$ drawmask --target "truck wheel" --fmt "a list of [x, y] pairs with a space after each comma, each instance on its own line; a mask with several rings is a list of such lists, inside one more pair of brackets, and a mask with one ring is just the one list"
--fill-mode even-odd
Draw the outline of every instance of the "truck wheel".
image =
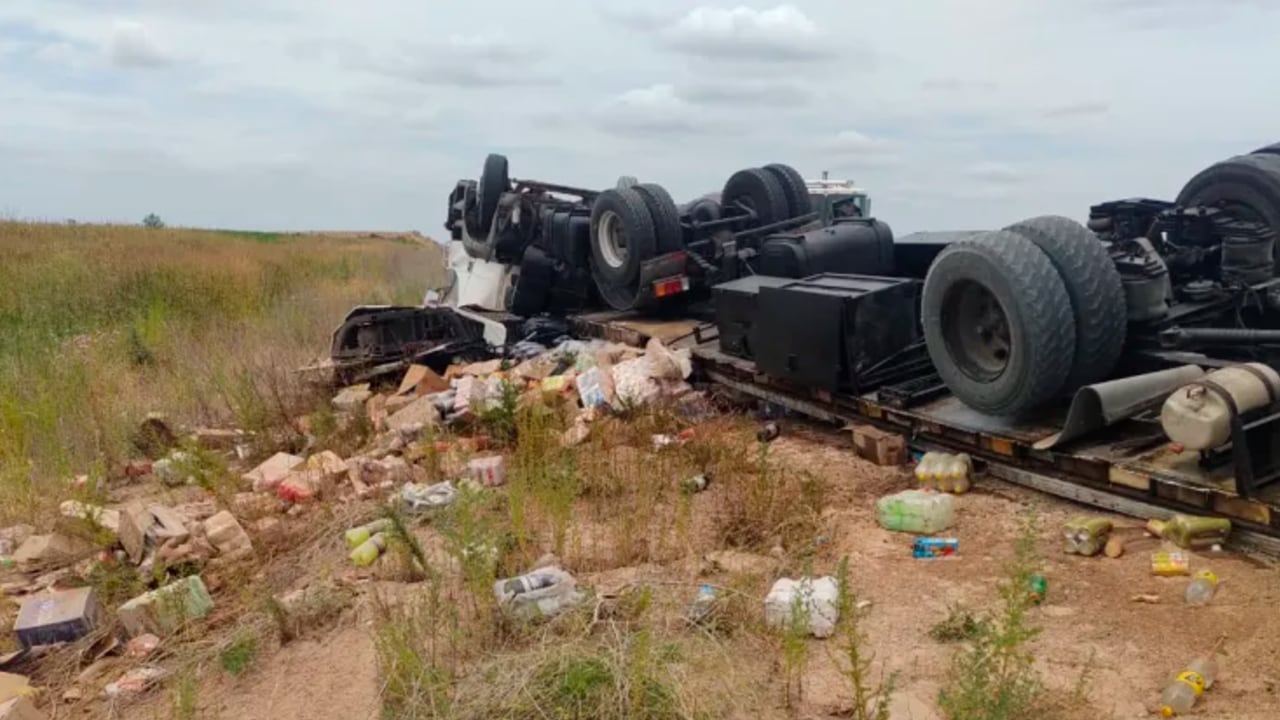
[[1259, 154], [1280, 155], [1280, 143], [1276, 143], [1258, 149], [1253, 151], [1251, 154], [1257, 155]]
[[487, 236], [493, 221], [501, 194], [510, 190], [507, 158], [500, 154], [489, 154], [485, 160], [482, 172], [477, 189], [477, 197], [479, 229], [482, 235]]
[[655, 254], [656, 242], [654, 224], [642, 195], [634, 187], [621, 190], [604, 190], [593, 203], [590, 228], [592, 267], [599, 283], [604, 286], [626, 288], [637, 281], [640, 264]]
[[693, 221], [701, 223], [712, 222], [721, 218], [721, 207], [716, 201], [707, 198], [703, 198], [693, 202], [688, 208], [687, 213]]
[[1197, 174], [1184, 187], [1176, 199], [1177, 204], [1185, 206], [1214, 206], [1234, 209], [1246, 218], [1250, 216], [1265, 223], [1275, 232], [1280, 232], [1280, 155], [1261, 153], [1234, 157], [1215, 164]]
[[1115, 264], [1097, 236], [1073, 220], [1059, 216], [1043, 216], [1022, 221], [1004, 229], [1030, 240], [1048, 256], [1061, 277], [1071, 302], [1075, 323], [1076, 349], [1071, 371], [1063, 389], [1072, 393], [1081, 386], [1105, 379], [1113, 369], [1123, 348], [1127, 326], [1126, 298], [1121, 279]]
[[619, 177], [614, 188], [620, 190], [636, 186], [640, 181], [634, 176], [625, 175]]
[[684, 248], [678, 209], [670, 194], [661, 186], [654, 183], [639, 183], [632, 188], [642, 196], [654, 224], [657, 253], [661, 254], [680, 250]]
[[1005, 231], [985, 233], [951, 244], [938, 255], [929, 270], [924, 283], [921, 311], [927, 349], [938, 374], [956, 397], [975, 410], [996, 415], [1020, 415], [1053, 398], [1062, 387], [1070, 371], [1075, 351], [1075, 330], [1068, 293], [1050, 258], [1026, 237]]
[[730, 177], [723, 189], [721, 200], [723, 210], [731, 208], [736, 204], [740, 204], [750, 209], [757, 215], [753, 227], [775, 223], [788, 218], [788, 203], [782, 186], [772, 174], [760, 168], [752, 168], [738, 171]]
[[775, 163], [764, 166], [764, 170], [771, 173], [781, 185], [787, 200], [790, 218], [812, 213], [812, 205], [807, 186], [801, 174], [789, 165]]

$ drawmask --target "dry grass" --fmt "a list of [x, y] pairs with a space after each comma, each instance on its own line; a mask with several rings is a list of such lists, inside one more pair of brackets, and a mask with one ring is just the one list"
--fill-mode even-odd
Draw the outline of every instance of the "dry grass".
[[27, 517], [51, 494], [44, 489], [77, 473], [103, 476], [122, 460], [136, 455], [129, 437], [147, 412], [159, 409], [180, 422], [234, 425], [278, 438], [296, 412], [314, 405], [292, 370], [322, 357], [331, 331], [354, 303], [416, 303], [442, 276], [438, 247], [412, 240], [298, 236], [110, 226], [0, 223], [0, 398], [0, 514]]

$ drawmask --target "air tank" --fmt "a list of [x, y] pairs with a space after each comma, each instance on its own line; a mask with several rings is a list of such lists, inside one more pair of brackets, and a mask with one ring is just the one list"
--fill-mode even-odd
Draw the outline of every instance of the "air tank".
[[800, 233], [786, 233], [769, 236], [762, 243], [760, 251], [759, 274], [779, 277], [802, 278], [823, 273], [833, 273], [875, 275], [888, 275], [893, 273], [893, 234], [888, 225], [872, 218], [850, 218], [839, 220], [832, 225]]
[[1211, 372], [1198, 381], [1179, 388], [1165, 401], [1161, 414], [1161, 424], [1169, 439], [1189, 450], [1206, 450], [1219, 447], [1230, 441], [1233, 409], [1221, 393], [1229, 395], [1237, 412], [1244, 413], [1272, 404], [1280, 395], [1280, 373], [1261, 363], [1249, 363], [1224, 368]]

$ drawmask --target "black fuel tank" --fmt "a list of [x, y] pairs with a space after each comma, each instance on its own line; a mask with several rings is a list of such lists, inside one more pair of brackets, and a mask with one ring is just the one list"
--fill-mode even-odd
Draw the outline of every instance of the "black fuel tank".
[[779, 234], [767, 237], [761, 245], [758, 273], [766, 275], [793, 278], [801, 278], [824, 273], [893, 275], [893, 233], [888, 225], [873, 218], [847, 218], [836, 221], [833, 225], [801, 233]]

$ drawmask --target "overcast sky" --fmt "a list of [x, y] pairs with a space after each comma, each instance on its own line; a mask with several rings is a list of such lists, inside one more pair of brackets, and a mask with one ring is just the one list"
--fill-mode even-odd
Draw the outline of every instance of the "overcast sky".
[[984, 228], [1051, 211], [1083, 218], [1090, 203], [1136, 194], [1170, 198], [1193, 173], [1217, 159], [1280, 140], [1279, 3], [1268, 0], [798, 0], [790, 3], [703, 4], [698, 0], [449, 0], [0, 0], [0, 217], [132, 221], [154, 211], [171, 224], [262, 229], [417, 229], [440, 236], [447, 192], [458, 177], [475, 177], [487, 151], [508, 153], [513, 175], [603, 188], [623, 173], [662, 183], [680, 200], [718, 188], [735, 169], [786, 161], [810, 178], [825, 170], [868, 188], [876, 214], [898, 230]]

